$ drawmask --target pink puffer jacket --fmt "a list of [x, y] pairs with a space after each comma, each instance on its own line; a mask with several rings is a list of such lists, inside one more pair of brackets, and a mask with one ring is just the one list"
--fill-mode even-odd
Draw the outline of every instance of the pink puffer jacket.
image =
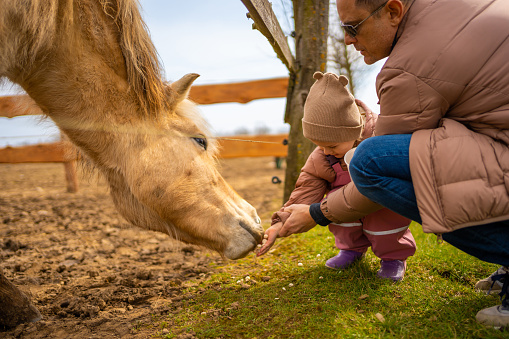
[[[413, 133], [410, 146], [410, 167], [423, 227], [425, 232], [442, 233], [465, 227], [509, 219], [509, 0], [457, 0], [451, 1], [415, 0], [399, 29], [397, 42], [377, 79], [377, 90], [382, 110], [376, 126], [376, 135]], [[326, 217], [344, 217], [346, 210], [369, 214], [369, 206], [358, 195], [354, 187], [349, 187], [350, 192], [343, 192], [335, 198], [332, 194], [322, 208]]]
[[[285, 222], [291, 213], [283, 212], [284, 207], [294, 204], [311, 204], [320, 202], [323, 198], [330, 188], [330, 184], [336, 180], [336, 173], [331, 166], [324, 153], [318, 146], [309, 156], [303, 168], [296, 183], [296, 187], [292, 192], [288, 200], [281, 209], [273, 214], [272, 219], [272, 225], [278, 222]], [[378, 115], [370, 111], [366, 112], [360, 107], [359, 108], [365, 117], [365, 122], [361, 138], [356, 144], [361, 141], [374, 135], [374, 130]], [[340, 162], [344, 170], [348, 170], [342, 157]], [[377, 205], [377, 210], [382, 207]]]

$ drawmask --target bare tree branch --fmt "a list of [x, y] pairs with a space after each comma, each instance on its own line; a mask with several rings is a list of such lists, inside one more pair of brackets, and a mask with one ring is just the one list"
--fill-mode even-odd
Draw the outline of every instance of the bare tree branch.
[[348, 46], [345, 44], [344, 31], [341, 29], [339, 17], [336, 8], [336, 1], [331, 1], [329, 15], [329, 32], [328, 71], [347, 76], [350, 80], [349, 84], [350, 90], [354, 96], [356, 87], [360, 86], [368, 73], [367, 65], [364, 64], [362, 55], [356, 51], [352, 45]]

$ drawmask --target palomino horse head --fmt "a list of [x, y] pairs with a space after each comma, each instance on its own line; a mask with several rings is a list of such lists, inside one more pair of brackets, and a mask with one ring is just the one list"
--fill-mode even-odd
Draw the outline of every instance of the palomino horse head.
[[141, 17], [135, 0], [34, 0], [26, 1], [4, 0], [0, 13], [0, 74], [21, 85], [47, 115], [51, 117], [81, 151], [105, 176], [110, 184], [112, 197], [120, 213], [133, 224], [148, 229], [164, 232], [179, 240], [208, 247], [231, 259], [242, 258], [260, 242], [263, 231], [255, 209], [235, 193], [217, 171], [215, 156], [216, 148], [194, 106], [187, 98], [190, 87], [197, 75], [191, 74], [168, 85], [163, 81], [157, 55]]
[[126, 133], [122, 136], [124, 144], [130, 145], [125, 151], [123, 160], [129, 163], [120, 177], [115, 171], [108, 178], [111, 184], [113, 197], [117, 207], [126, 218], [134, 224], [164, 232], [182, 241], [207, 246], [232, 259], [243, 257], [261, 241], [262, 228], [255, 209], [239, 196], [225, 181], [217, 170], [215, 155], [217, 151], [215, 139], [209, 137], [205, 124], [196, 111], [195, 105], [186, 99], [191, 84], [198, 75], [188, 74], [168, 88], [171, 111], [158, 122], [145, 122], [136, 133]]

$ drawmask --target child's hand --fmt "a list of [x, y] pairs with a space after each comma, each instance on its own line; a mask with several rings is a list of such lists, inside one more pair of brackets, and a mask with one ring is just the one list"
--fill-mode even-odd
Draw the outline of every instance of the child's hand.
[[260, 256], [266, 253], [273, 245], [283, 225], [283, 222], [279, 222], [273, 225], [265, 231], [264, 238], [262, 241], [262, 247], [257, 251], [256, 256]]

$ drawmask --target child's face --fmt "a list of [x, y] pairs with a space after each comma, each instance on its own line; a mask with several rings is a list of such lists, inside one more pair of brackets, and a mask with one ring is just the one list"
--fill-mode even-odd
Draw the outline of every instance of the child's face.
[[322, 142], [310, 140], [323, 150], [323, 152], [327, 155], [331, 155], [337, 157], [335, 158], [340, 158], [342, 157], [353, 147], [355, 140], [351, 141], [343, 142], [340, 143]]

